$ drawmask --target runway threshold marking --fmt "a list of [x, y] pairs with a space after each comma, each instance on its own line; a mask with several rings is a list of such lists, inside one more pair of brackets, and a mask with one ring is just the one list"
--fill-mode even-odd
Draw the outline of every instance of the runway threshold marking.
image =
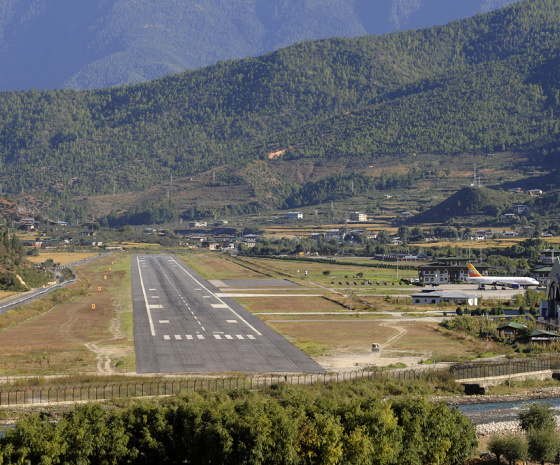
[[149, 321], [149, 324], [152, 336], [155, 336], [155, 331], [151, 313], [149, 303], [148, 305], [148, 300], [145, 289], [141, 271], [140, 262], [138, 258], [137, 259], [138, 272], [139, 274], [140, 282], [145, 303], [147, 313]]
[[205, 290], [210, 294], [214, 296], [219, 302], [227, 307], [236, 317], [244, 323], [256, 334], [260, 336], [263, 335], [259, 331], [248, 322], [232, 308], [230, 307], [224, 302], [215, 294], [212, 292], [201, 283], [191, 274], [179, 263], [173, 258], [174, 261], [179, 265], [181, 270], [185, 272], [189, 277]]

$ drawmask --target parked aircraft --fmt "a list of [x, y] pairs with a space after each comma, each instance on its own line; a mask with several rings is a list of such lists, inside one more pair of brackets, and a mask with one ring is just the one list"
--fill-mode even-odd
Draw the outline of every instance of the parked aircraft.
[[532, 286], [538, 286], [540, 285], [539, 281], [529, 277], [511, 277], [499, 276], [482, 276], [473, 265], [469, 263], [468, 266], [468, 275], [467, 282], [475, 283], [479, 285], [479, 289], [484, 289], [485, 285], [490, 285], [496, 288], [496, 286], [509, 287], [514, 289], [518, 289], [521, 287], [526, 288]]

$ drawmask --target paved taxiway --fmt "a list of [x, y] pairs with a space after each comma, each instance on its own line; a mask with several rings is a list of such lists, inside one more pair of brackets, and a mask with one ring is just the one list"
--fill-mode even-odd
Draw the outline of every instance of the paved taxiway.
[[134, 255], [132, 259], [132, 290], [134, 314], [136, 363], [138, 373], [247, 372], [325, 373], [324, 369], [310, 358], [230, 298], [219, 293], [218, 289], [195, 273], [178, 259], [170, 255]]

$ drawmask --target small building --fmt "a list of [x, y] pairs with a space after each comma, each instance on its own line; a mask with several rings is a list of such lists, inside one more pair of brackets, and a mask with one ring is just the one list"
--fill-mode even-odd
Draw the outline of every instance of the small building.
[[518, 204], [520, 205], [515, 205], [514, 208], [516, 208], [517, 212], [517, 214], [521, 214], [528, 210], [529, 208], [528, 206], [523, 204]]
[[530, 338], [531, 336], [531, 342], [537, 342], [542, 343], [555, 341], [559, 339], [560, 335], [551, 331], [548, 331], [540, 329], [536, 329], [531, 332]]
[[350, 213], [350, 221], [355, 222], [366, 222], [368, 221], [367, 214], [362, 212], [352, 212], [354, 213]]
[[539, 281], [542, 285], [546, 285], [546, 283], [550, 274], [552, 267], [551, 265], [538, 265], [530, 270], [530, 277]]
[[411, 295], [414, 305], [449, 303], [455, 303], [465, 305], [474, 306], [478, 305], [478, 296], [464, 293], [429, 289], [422, 289], [421, 292], [417, 293]]
[[408, 211], [404, 211], [400, 214], [402, 218], [402, 219], [406, 220], [411, 218], [414, 215], [410, 212]]
[[323, 233], [311, 233], [310, 236], [310, 238], [317, 241], [325, 237], [325, 234]]
[[508, 213], [504, 214], [505, 219], [509, 221], [514, 221], [517, 217], [517, 215], [513, 213]]
[[302, 219], [303, 217], [303, 213], [299, 212], [287, 212], [285, 218], [288, 219]]
[[543, 191], [540, 189], [531, 189], [526, 192], [531, 196], [538, 196], [543, 194]]
[[219, 246], [219, 244], [218, 242], [210, 241], [204, 241], [206, 242], [202, 242], [202, 247], [213, 251], [218, 250]]
[[207, 227], [207, 222], [201, 221], [192, 221], [194, 222], [189, 222], [189, 227], [192, 228], [198, 228]]
[[500, 335], [507, 336], [512, 336], [516, 335], [522, 330], [526, 329], [528, 327], [527, 326], [520, 323], [514, 322], [509, 322], [506, 324], [504, 324], [497, 327], [497, 330]]
[[507, 238], [512, 238], [518, 236], [518, 233], [515, 231], [508, 231], [504, 233], [504, 237]]
[[82, 236], [95, 237], [97, 233], [96, 231], [92, 230], [84, 230], [79, 233], [81, 237]]

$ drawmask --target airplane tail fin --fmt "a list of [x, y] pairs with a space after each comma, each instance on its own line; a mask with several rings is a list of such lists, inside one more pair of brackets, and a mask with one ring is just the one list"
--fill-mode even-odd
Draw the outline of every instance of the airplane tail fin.
[[473, 278], [476, 277], [482, 277], [482, 276], [470, 262], [468, 265], [468, 269], [469, 277]]

